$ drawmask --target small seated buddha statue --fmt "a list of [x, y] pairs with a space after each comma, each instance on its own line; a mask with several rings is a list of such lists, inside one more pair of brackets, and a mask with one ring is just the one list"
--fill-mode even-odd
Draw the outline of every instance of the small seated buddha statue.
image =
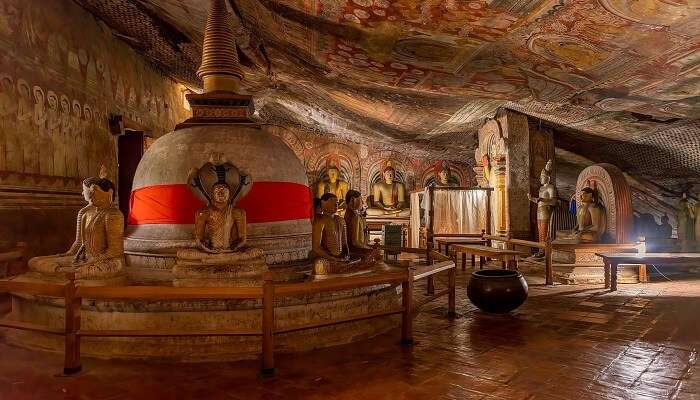
[[124, 217], [119, 209], [113, 204], [114, 184], [106, 178], [106, 171], [103, 166], [99, 178], [90, 177], [83, 181], [83, 195], [88, 204], [79, 211], [76, 220], [76, 235], [74, 243], [67, 252], [55, 255], [35, 257], [28, 262], [29, 271], [46, 277], [63, 277], [67, 273], [75, 273], [76, 280], [81, 281], [85, 284], [94, 285], [107, 284], [112, 285], [125, 283], [123, 244]]
[[213, 156], [211, 160], [200, 168], [191, 170], [188, 179], [190, 186], [209, 204], [196, 212], [194, 228], [194, 242], [192, 247], [178, 250], [176, 263], [173, 269], [175, 286], [242, 286], [258, 282], [267, 267], [262, 249], [246, 246], [246, 214], [244, 210], [235, 207], [236, 201], [246, 193], [252, 183], [250, 176], [242, 172], [234, 165]]
[[336, 214], [338, 201], [335, 195], [331, 193], [326, 193], [321, 198], [322, 213], [313, 221], [312, 230], [312, 248], [308, 256], [313, 264], [313, 274], [315, 278], [322, 279], [337, 274], [357, 273], [370, 269], [378, 258], [376, 252], [363, 257], [351, 253], [348, 241], [348, 232], [344, 219]]
[[396, 217], [408, 217], [410, 214], [410, 209], [406, 208], [407, 206], [405, 187], [402, 183], [395, 181], [396, 173], [394, 167], [389, 164], [383, 169], [383, 181], [374, 183], [372, 187], [373, 198], [371, 206], [367, 210], [367, 215], [371, 216]]
[[344, 202], [346, 194], [349, 189], [349, 184], [344, 180], [339, 178], [340, 174], [339, 169], [334, 166], [328, 166], [326, 173], [326, 178], [317, 183], [317, 198], [321, 198], [322, 194], [331, 193], [335, 194], [339, 202], [338, 208], [345, 209], [345, 202]]
[[579, 202], [576, 212], [577, 225], [575, 229], [571, 231], [560, 231], [556, 232], [556, 238], [571, 241], [585, 243], [600, 243], [603, 239], [606, 232], [606, 214], [605, 209], [598, 199], [595, 187], [586, 186], [581, 191]]

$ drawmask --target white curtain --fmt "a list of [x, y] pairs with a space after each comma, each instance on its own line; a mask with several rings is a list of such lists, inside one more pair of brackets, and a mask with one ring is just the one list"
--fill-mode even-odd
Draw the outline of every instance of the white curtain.
[[410, 226], [410, 247], [418, 248], [420, 244], [420, 228], [423, 223], [421, 220], [421, 203], [425, 192], [412, 192], [410, 195], [410, 205], [411, 209]]
[[[481, 233], [481, 230], [486, 228], [487, 211], [486, 206], [486, 193], [482, 190], [434, 190], [435, 199], [434, 202], [435, 208], [434, 215], [433, 234]], [[426, 204], [426, 209], [431, 205]]]

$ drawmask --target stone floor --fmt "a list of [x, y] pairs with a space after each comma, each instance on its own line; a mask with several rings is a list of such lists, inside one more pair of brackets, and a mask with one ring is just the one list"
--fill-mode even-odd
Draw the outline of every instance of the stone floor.
[[[618, 292], [608, 293], [599, 286], [566, 286], [546, 287], [536, 278], [530, 279], [530, 297], [520, 309], [508, 316], [486, 315], [475, 309], [467, 300], [464, 289], [468, 274], [458, 274], [458, 319], [448, 320], [444, 301], [428, 304], [415, 320], [415, 346], [403, 349], [398, 343], [399, 333], [395, 331], [369, 341], [301, 354], [277, 355], [277, 377], [265, 380], [257, 376], [258, 362], [179, 364], [135, 361], [109, 361], [83, 358], [84, 372], [74, 377], [55, 376], [62, 368], [62, 355], [19, 349], [0, 342], [0, 399], [298, 399], [636, 399], [700, 399], [700, 371], [697, 360], [700, 337], [700, 277], [686, 277], [646, 284], [622, 285]], [[0, 310], [8, 306], [0, 303]]]

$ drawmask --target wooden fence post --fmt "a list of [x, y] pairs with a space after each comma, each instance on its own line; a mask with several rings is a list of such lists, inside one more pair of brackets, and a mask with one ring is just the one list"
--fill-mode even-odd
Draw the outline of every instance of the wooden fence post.
[[402, 305], [403, 309], [402, 316], [402, 332], [401, 341], [402, 345], [411, 345], [413, 342], [413, 331], [412, 327], [413, 323], [413, 290], [415, 267], [408, 267], [406, 279], [402, 284]]
[[274, 364], [274, 332], [275, 328], [274, 313], [274, 284], [272, 280], [272, 273], [268, 271], [263, 274], [263, 303], [262, 326], [262, 361], [261, 376], [268, 377], [274, 376], [275, 371]]
[[553, 285], [553, 249], [551, 241], [548, 239], [545, 244], [545, 273], [546, 285]]
[[82, 368], [80, 360], [80, 337], [76, 334], [80, 328], [82, 299], [76, 296], [75, 273], [67, 273], [68, 282], [65, 287], [64, 303], [65, 309], [65, 328], [64, 375], [71, 375], [80, 372]]
[[449, 289], [448, 296], [448, 317], [453, 319], [456, 315], [456, 266], [448, 271], [448, 285]]

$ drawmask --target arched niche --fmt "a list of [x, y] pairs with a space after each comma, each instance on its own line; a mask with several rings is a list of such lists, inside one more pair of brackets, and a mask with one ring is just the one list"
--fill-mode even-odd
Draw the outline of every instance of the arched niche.
[[341, 178], [345, 180], [349, 183], [351, 188], [356, 188], [360, 187], [361, 181], [361, 166], [359, 157], [355, 151], [349, 146], [341, 143], [331, 142], [313, 149], [306, 163], [307, 173], [313, 185], [326, 177], [326, 170], [330, 164], [336, 164], [339, 169]]
[[363, 177], [362, 187], [364, 188], [366, 194], [371, 195], [371, 189], [373, 184], [383, 179], [382, 171], [387, 163], [390, 161], [396, 172], [395, 181], [402, 183], [406, 186], [406, 190], [409, 191], [413, 188], [409, 184], [411, 180], [415, 178], [415, 174], [413, 170], [407, 166], [411, 165], [404, 160], [396, 159], [394, 152], [380, 152], [372, 155], [365, 162], [366, 168], [362, 169], [367, 172]]
[[606, 210], [607, 224], [607, 235], [616, 243], [628, 243], [633, 239], [634, 225], [630, 188], [621, 170], [612, 164], [601, 163], [587, 167], [578, 176], [576, 188], [576, 199], [580, 198], [581, 190], [588, 185], [595, 186], [599, 198]]
[[[449, 161], [450, 175], [450, 183], [454, 186], [472, 186], [472, 174], [470, 174], [468, 169], [462, 164], [451, 161]], [[435, 183], [437, 179], [437, 173], [442, 167], [442, 161], [435, 161], [426, 166], [421, 173], [419, 182], [422, 186], [420, 187], [427, 187]]]

